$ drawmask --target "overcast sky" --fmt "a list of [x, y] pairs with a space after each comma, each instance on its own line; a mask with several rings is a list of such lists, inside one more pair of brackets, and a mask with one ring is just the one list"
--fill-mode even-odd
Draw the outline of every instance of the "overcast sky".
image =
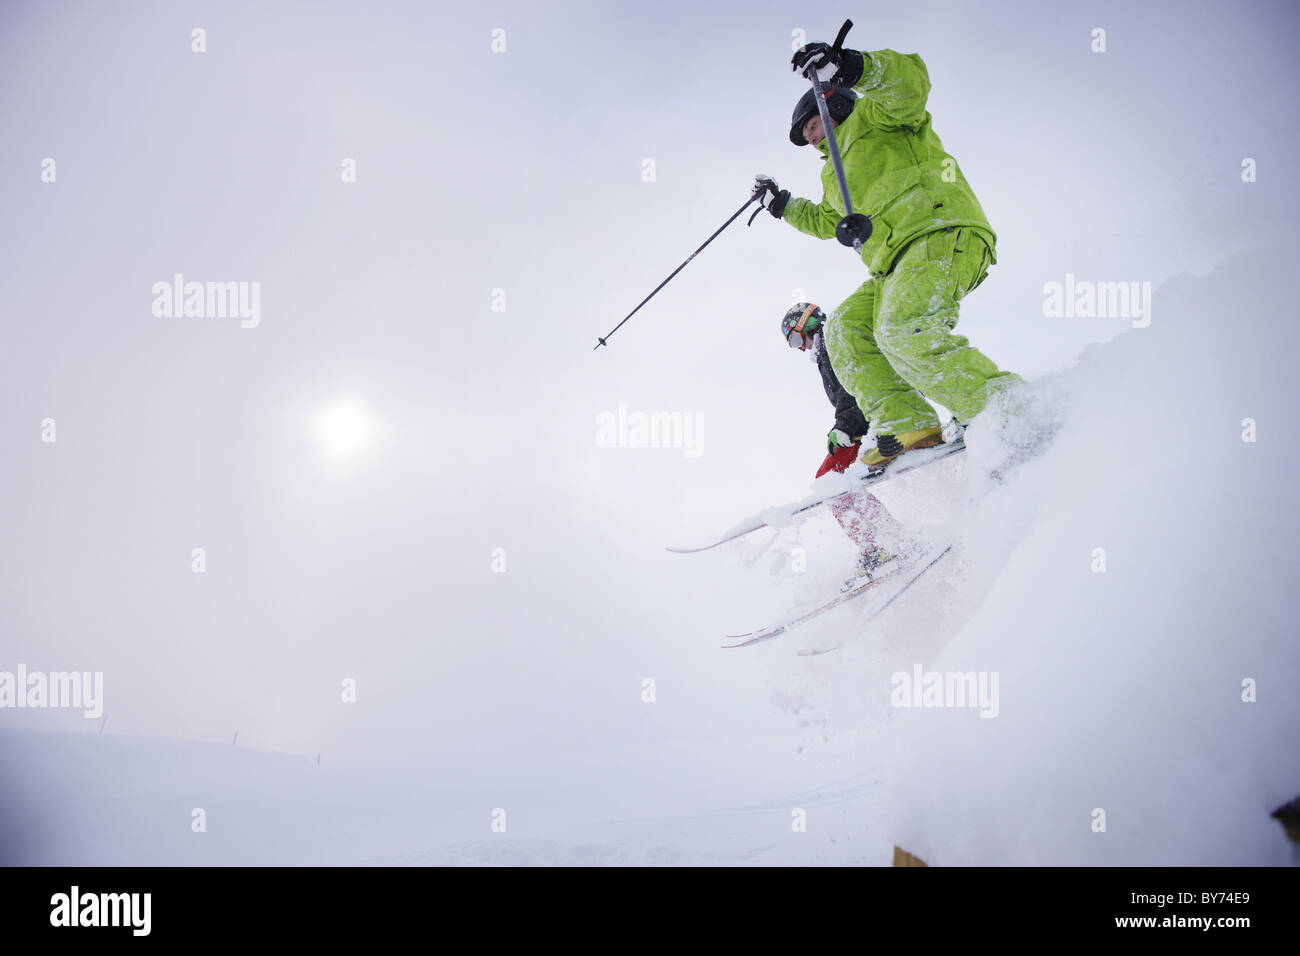
[[[1255, 243], [1294, 242], [1298, 10], [1293, 3], [761, 3], [40, 3], [8, 3], [0, 15], [0, 390], [0, 669], [104, 670], [110, 729], [218, 741], [238, 730], [254, 745], [354, 759], [422, 752], [611, 744], [635, 735], [754, 729], [752, 717], [714, 712], [715, 690], [755, 675], [716, 653], [716, 628], [736, 619], [736, 591], [662, 545], [702, 540], [762, 507], [805, 496], [833, 418], [814, 369], [779, 338], [778, 319], [797, 297], [834, 307], [868, 276], [850, 252], [760, 215], [751, 228], [739, 219], [599, 352], [591, 347], [746, 199], [756, 171], [817, 200], [821, 157], [787, 141], [791, 109], [805, 87], [788, 66], [795, 31], [829, 42], [846, 15], [856, 19], [848, 46], [920, 53], [930, 70], [933, 126], [962, 167], [998, 235], [998, 266], [963, 306], [959, 330], [1002, 366], [1035, 377], [1071, 363], [1085, 345], [1123, 332], [1128, 320], [1043, 317], [1043, 284], [1065, 278], [1158, 283]], [[259, 318], [156, 316], [154, 286], [180, 273], [189, 281], [258, 283]], [[619, 408], [689, 415], [698, 446], [662, 449], [599, 447], [596, 419]], [[676, 689], [649, 729], [635, 694], [648, 673]], [[0, 711], [0, 725], [84, 729], [80, 715]], [[322, 432], [322, 422], [343, 407], [356, 421], [355, 443]], [[356, 707], [337, 700], [345, 678], [359, 682]], [[1258, 182], [1242, 183], [1244, 159], [1257, 160]]]

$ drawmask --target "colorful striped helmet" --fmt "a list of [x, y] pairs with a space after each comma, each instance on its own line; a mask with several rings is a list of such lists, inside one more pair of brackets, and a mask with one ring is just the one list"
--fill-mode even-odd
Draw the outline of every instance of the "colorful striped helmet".
[[782, 335], [795, 348], [802, 347], [804, 334], [811, 334], [822, 328], [826, 320], [824, 312], [814, 303], [798, 303], [786, 312], [782, 320]]

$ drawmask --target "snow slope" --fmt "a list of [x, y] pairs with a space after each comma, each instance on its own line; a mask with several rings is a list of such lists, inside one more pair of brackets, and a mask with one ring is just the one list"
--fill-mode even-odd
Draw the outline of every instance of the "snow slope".
[[[937, 864], [1271, 864], [1288, 862], [1290, 851], [1269, 812], [1300, 793], [1297, 613], [1296, 580], [1300, 549], [1291, 495], [1297, 463], [1295, 418], [1289, 413], [1299, 341], [1293, 297], [1279, 279], [1293, 268], [1290, 255], [1277, 248], [1235, 255], [1206, 278], [1179, 277], [1156, 291], [1152, 323], [1087, 351], [1076, 367], [1035, 388], [1059, 399], [1067, 421], [1050, 451], [984, 500], [961, 530], [967, 572], [945, 582], [967, 618], [934, 656], [912, 655], [929, 670], [998, 673], [1001, 709], [994, 720], [970, 710], [898, 709], [889, 740], [886, 829], [897, 842]], [[987, 424], [971, 429], [973, 464], [997, 455], [995, 436]], [[907, 620], [920, 631], [927, 627], [926, 610], [913, 605]], [[1256, 421], [1256, 441], [1241, 440], [1247, 418]], [[1093, 831], [1096, 809], [1105, 810], [1105, 832]], [[1255, 682], [1257, 700], [1242, 700], [1246, 681]], [[1105, 571], [1094, 570], [1096, 549], [1104, 549]]]
[[[319, 766], [304, 758], [207, 743], [159, 738], [0, 730], [0, 865], [623, 865], [870, 864], [889, 857], [885, 835], [864, 825], [867, 818], [879, 818], [880, 775], [829, 776], [805, 790], [793, 783], [808, 771], [791, 736], [667, 741], [656, 747], [534, 755], [452, 755], [436, 764], [351, 768]], [[796, 807], [812, 821], [804, 832], [790, 826]], [[194, 830], [194, 810], [203, 810], [204, 830]]]

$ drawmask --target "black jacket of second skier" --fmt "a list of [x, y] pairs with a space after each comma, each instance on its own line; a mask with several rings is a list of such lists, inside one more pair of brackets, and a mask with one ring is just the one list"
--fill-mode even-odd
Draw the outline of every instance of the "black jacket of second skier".
[[851, 437], [856, 439], [866, 435], [869, 426], [854, 397], [843, 388], [834, 372], [824, 344], [822, 331], [818, 330], [814, 337], [814, 347], [816, 363], [821, 376], [825, 392], [835, 409], [836, 414], [834, 427], [843, 431]]

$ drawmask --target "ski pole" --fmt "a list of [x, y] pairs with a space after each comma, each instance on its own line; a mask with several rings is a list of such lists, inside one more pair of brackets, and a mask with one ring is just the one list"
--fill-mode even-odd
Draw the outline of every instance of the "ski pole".
[[[805, 66], [805, 77], [810, 78], [818, 108], [846, 214], [836, 226], [836, 238], [843, 245], [853, 247], [860, 255], [862, 243], [869, 239], [873, 227], [868, 216], [854, 212], [842, 161], [822, 87], [814, 64], [810, 62]], [[852, 20], [845, 20], [832, 48], [838, 52], [852, 24]]]
[[747, 207], [757, 199], [761, 191], [756, 188], [749, 200], [741, 207], [662, 282], [616, 326], [604, 337], [598, 337], [598, 344], [593, 350], [607, 344], [607, 340], [674, 277], [701, 251], [728, 226], [745, 211]]

